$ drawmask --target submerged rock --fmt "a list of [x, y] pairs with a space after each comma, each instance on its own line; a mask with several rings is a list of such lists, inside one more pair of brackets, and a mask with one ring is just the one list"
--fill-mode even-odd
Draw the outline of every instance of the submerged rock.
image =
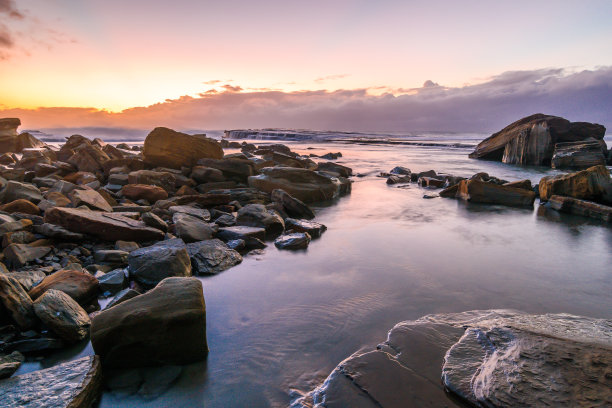
[[313, 238], [319, 238], [323, 232], [327, 231], [327, 227], [324, 225], [313, 221], [295, 220], [297, 219], [287, 218], [285, 221], [285, 226], [288, 231], [292, 230], [296, 232], [305, 232], [309, 234]]
[[202, 360], [206, 357], [208, 350], [206, 338], [206, 313], [201, 281], [195, 278], [174, 278], [165, 279], [149, 292], [126, 301], [101, 312], [93, 318], [91, 329], [91, 341], [95, 352], [100, 355], [104, 364], [110, 367], [136, 367], [175, 364], [186, 364]]
[[602, 140], [589, 140], [578, 142], [556, 143], [552, 159], [552, 168], [559, 168], [582, 169], [598, 165], [606, 165], [606, 143]]
[[297, 233], [285, 234], [277, 238], [274, 242], [275, 246], [280, 249], [289, 249], [293, 250], [300, 249], [306, 249], [311, 241], [311, 238], [309, 234], [305, 232], [295, 232]]
[[25, 358], [21, 353], [17, 351], [13, 351], [11, 354], [7, 355], [0, 356], [0, 379], [8, 378], [16, 371], [17, 371], [25, 359]]
[[612, 222], [612, 207], [589, 201], [576, 199], [574, 198], [554, 195], [550, 197], [548, 202], [551, 208], [559, 211], [576, 215], [588, 217], [601, 220], [605, 222]]
[[49, 368], [21, 375], [0, 381], [0, 406], [7, 407], [40, 408], [64, 408], [90, 407], [98, 397], [101, 390], [102, 380], [102, 374], [99, 356], [88, 356]]

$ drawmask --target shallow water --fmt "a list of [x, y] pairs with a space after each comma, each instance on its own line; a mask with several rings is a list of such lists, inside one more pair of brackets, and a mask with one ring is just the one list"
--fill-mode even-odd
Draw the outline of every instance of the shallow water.
[[[467, 159], [470, 148], [460, 148], [324, 143], [310, 144], [288, 143], [295, 152], [320, 154], [341, 151], [344, 156], [336, 162], [348, 165], [364, 177], [354, 177], [352, 194], [316, 208], [317, 220], [329, 229], [304, 252], [279, 251], [271, 244], [262, 254], [246, 256], [243, 263], [218, 275], [202, 279], [207, 307], [207, 334], [210, 352], [207, 362], [190, 366], [172, 389], [153, 401], [104, 393], [100, 407], [288, 406], [292, 400], [321, 382], [339, 362], [356, 351], [376, 345], [397, 322], [433, 313], [446, 313], [477, 309], [516, 309], [531, 313], [564, 313], [612, 319], [612, 228], [592, 220], [559, 214], [536, 205], [534, 209], [468, 204], [451, 199], [422, 199], [424, 193], [432, 193], [411, 183], [406, 189], [388, 185], [376, 174], [402, 164], [414, 171], [432, 170], [466, 177], [480, 171], [511, 181], [529, 178], [535, 184], [543, 175], [555, 173], [552, 169], [516, 166]], [[79, 354], [92, 353], [89, 346]]]

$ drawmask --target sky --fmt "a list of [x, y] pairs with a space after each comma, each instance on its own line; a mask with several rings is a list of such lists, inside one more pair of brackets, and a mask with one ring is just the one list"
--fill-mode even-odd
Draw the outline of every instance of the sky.
[[0, 117], [19, 116], [26, 128], [96, 126], [201, 128], [280, 127], [349, 130], [492, 130], [522, 116], [537, 112], [564, 115], [572, 120], [588, 120], [612, 126], [612, 23], [612, 1], [470, 1], [291, 1], [203, 0], [147, 1], [0, 0]]

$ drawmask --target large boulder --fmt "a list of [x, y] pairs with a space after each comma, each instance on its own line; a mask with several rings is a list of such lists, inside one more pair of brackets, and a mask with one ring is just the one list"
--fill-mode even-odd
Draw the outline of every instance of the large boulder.
[[602, 140], [605, 134], [605, 127], [601, 125], [582, 122], [572, 122], [560, 117], [541, 114], [535, 114], [516, 121], [505, 128], [479, 143], [475, 150], [468, 156], [473, 158], [502, 161], [511, 164], [538, 165], [550, 166], [554, 151], [554, 147], [556, 143], [581, 141], [590, 138]]
[[45, 146], [44, 143], [28, 133], [17, 134], [17, 129], [21, 124], [20, 119], [16, 118], [2, 118], [0, 121], [0, 154], [10, 152], [15, 153], [19, 153], [28, 148], [39, 148]]
[[0, 302], [9, 313], [14, 322], [23, 330], [27, 330], [32, 328], [37, 324], [37, 319], [33, 307], [32, 300], [21, 286], [18, 281], [0, 272]]
[[266, 230], [266, 234], [272, 236], [281, 234], [284, 230], [284, 221], [276, 211], [267, 209], [263, 204], [248, 204], [240, 209], [237, 215], [236, 224], [238, 225], [263, 228]]
[[588, 141], [558, 143], [555, 145], [552, 160], [552, 168], [560, 168], [583, 169], [598, 165], [605, 165], [607, 152], [606, 147], [606, 143], [602, 140], [586, 140]]
[[36, 186], [11, 180], [7, 183], [5, 187], [0, 194], [0, 202], [8, 203], [20, 199], [24, 199], [32, 202], [35, 204], [39, 202], [43, 199], [42, 195], [40, 191]]
[[216, 274], [232, 267], [233, 266], [242, 262], [242, 256], [236, 251], [230, 248], [224, 243], [218, 239], [211, 239], [209, 240], [191, 243], [186, 246], [191, 260], [191, 264], [193, 269], [193, 273], [199, 275], [205, 275]]
[[95, 145], [84, 144], [77, 148], [74, 154], [69, 157], [66, 162], [73, 165], [80, 171], [100, 174], [104, 173], [104, 169], [103, 164], [111, 159], [102, 149]]
[[607, 204], [612, 202], [612, 181], [609, 170], [603, 165], [599, 165], [580, 171], [563, 175], [553, 176], [546, 176], [541, 179], [539, 183], [539, 192], [541, 201], [546, 201], [553, 195], [558, 195], [565, 196]]
[[202, 135], [190, 135], [162, 127], [158, 127], [151, 131], [145, 140], [143, 153], [145, 161], [155, 166], [180, 169], [182, 167], [193, 167], [199, 159], [206, 158], [221, 159], [223, 156], [223, 150], [218, 142]]
[[137, 281], [146, 287], [153, 287], [167, 277], [184, 277], [192, 275], [191, 263], [185, 243], [180, 239], [170, 239], [172, 240], [163, 241], [151, 246], [138, 249], [130, 253], [128, 260], [130, 276]]
[[134, 367], [179, 364], [186, 364], [205, 359], [208, 351], [206, 336], [206, 311], [201, 281], [195, 278], [181, 278], [174, 277], [164, 279], [151, 291], [123, 302], [101, 312], [92, 319], [91, 340], [94, 351], [101, 356], [103, 363], [110, 367]]
[[104, 240], [113, 241], [119, 240], [142, 241], [150, 241], [163, 239], [164, 233], [158, 229], [152, 228], [147, 226], [143, 223], [118, 214], [98, 212], [78, 209], [53, 207], [49, 209], [45, 212], [44, 221], [47, 223], [58, 225], [72, 232], [89, 234]]
[[476, 203], [493, 204], [497, 204], [511, 206], [533, 206], [536, 196], [535, 192], [519, 188], [500, 185], [494, 183], [479, 181], [481, 180], [462, 180], [459, 184], [456, 197], [468, 201]]
[[99, 356], [88, 356], [82, 358], [41, 370], [24, 374], [7, 379], [0, 382], [0, 406], [7, 407], [36, 408], [81, 408], [90, 407], [99, 396], [102, 386], [102, 373]]
[[248, 177], [248, 182], [250, 186], [269, 193], [276, 189], [281, 189], [303, 202], [308, 203], [333, 199], [339, 195], [341, 186], [339, 179], [327, 177], [311, 170], [285, 167], [270, 167], [262, 169], [260, 175]]
[[58, 290], [64, 292], [81, 305], [86, 306], [92, 302], [97, 297], [98, 291], [98, 280], [89, 273], [72, 270], [60, 270], [46, 277], [36, 286], [30, 290], [29, 295], [32, 300], [36, 300], [49, 290]]
[[34, 311], [39, 319], [60, 338], [68, 342], [77, 342], [84, 339], [89, 335], [90, 319], [88, 315], [79, 304], [68, 295], [61, 291], [52, 289], [47, 291], [34, 302]]

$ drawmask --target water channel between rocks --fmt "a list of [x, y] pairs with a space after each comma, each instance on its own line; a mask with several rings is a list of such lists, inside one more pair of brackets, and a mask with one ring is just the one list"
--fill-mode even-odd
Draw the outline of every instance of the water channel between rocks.
[[[316, 207], [317, 220], [329, 228], [303, 252], [279, 251], [271, 244], [262, 254], [245, 256], [243, 263], [213, 277], [202, 278], [207, 309], [207, 334], [210, 352], [206, 362], [186, 367], [174, 386], [156, 399], [104, 392], [100, 407], [172, 407], [287, 406], [296, 398], [320, 384], [338, 363], [358, 350], [369, 349], [385, 340], [387, 331], [400, 321], [416, 319], [426, 314], [458, 312], [477, 309], [515, 309], [530, 313], [564, 313], [612, 319], [612, 228], [588, 219], [565, 215], [539, 207], [537, 199], [533, 210], [497, 206], [469, 204], [445, 198], [424, 199], [422, 194], [434, 192], [411, 184], [405, 187], [389, 186], [377, 174], [400, 164], [418, 172], [431, 169], [464, 177], [480, 171], [511, 181], [529, 178], [535, 184], [543, 175], [555, 173], [552, 169], [522, 167], [468, 159], [469, 148], [370, 145], [296, 142], [287, 143], [295, 152], [320, 154], [341, 151], [344, 156], [336, 162], [350, 167], [364, 177], [355, 177], [351, 195]], [[41, 362], [25, 364], [20, 373], [92, 353], [90, 344], [76, 352], [59, 354]]]

